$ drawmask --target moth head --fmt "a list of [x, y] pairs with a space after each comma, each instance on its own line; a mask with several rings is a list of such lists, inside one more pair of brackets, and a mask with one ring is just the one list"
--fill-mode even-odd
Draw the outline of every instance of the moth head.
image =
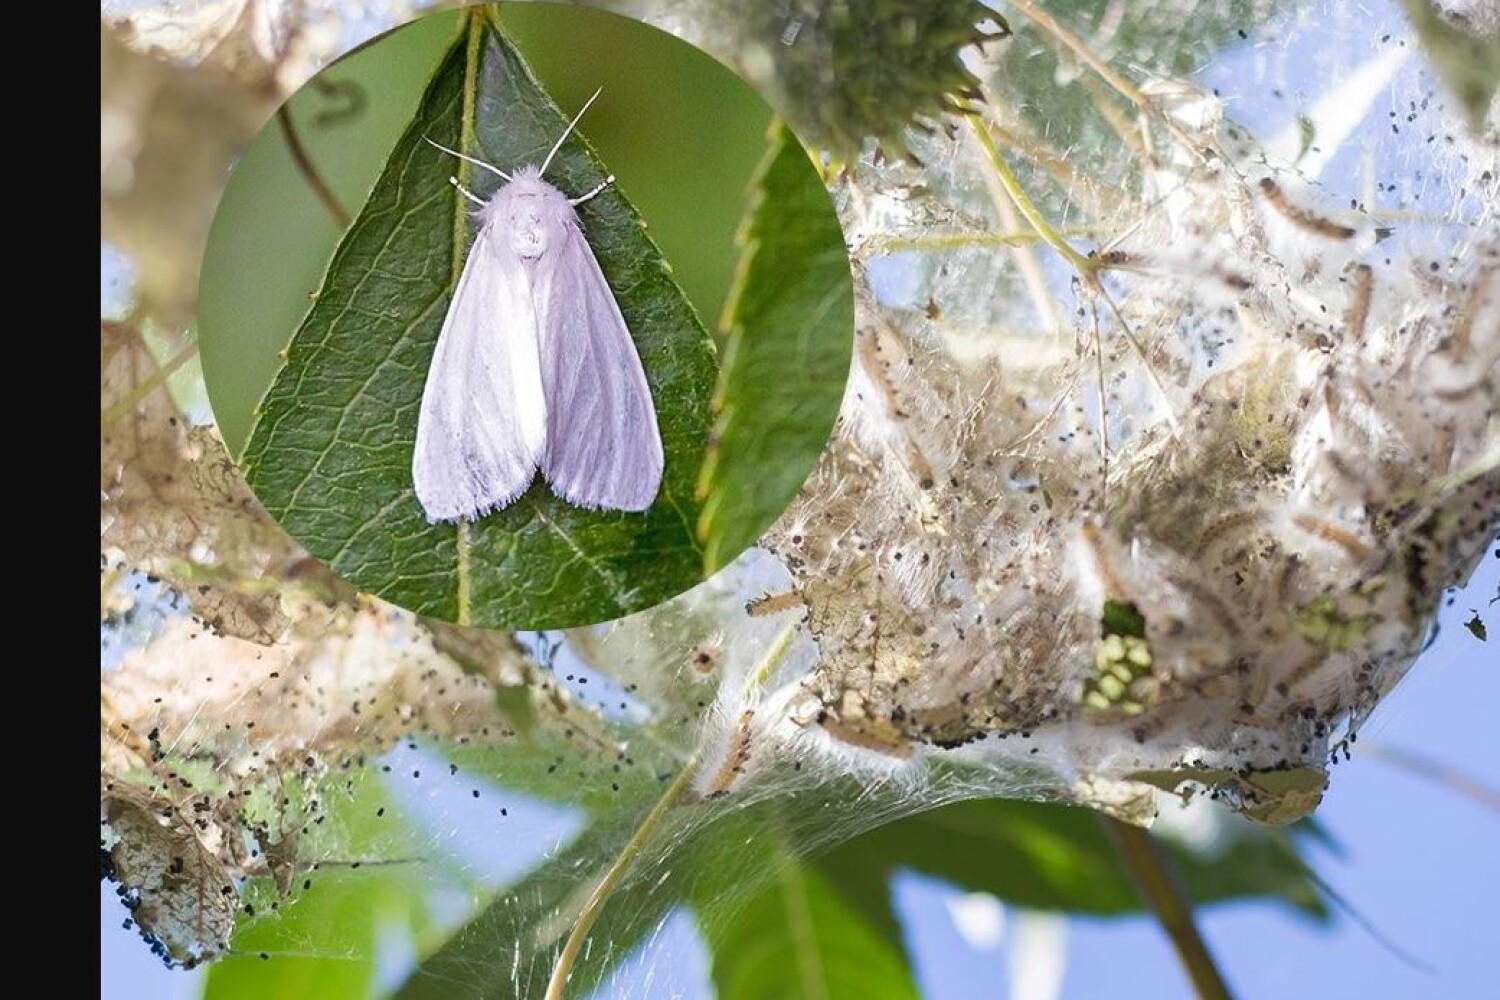
[[564, 223], [569, 207], [566, 198], [555, 188], [533, 175], [523, 172], [510, 184], [505, 187], [495, 204], [497, 211], [490, 221], [498, 224], [514, 252], [524, 260], [536, 260], [560, 244], [564, 235]]

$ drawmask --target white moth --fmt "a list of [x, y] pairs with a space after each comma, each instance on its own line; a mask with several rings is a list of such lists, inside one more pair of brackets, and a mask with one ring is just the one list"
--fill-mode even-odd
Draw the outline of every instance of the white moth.
[[664, 458], [652, 396], [629, 330], [587, 240], [575, 209], [613, 182], [613, 176], [579, 198], [570, 199], [541, 177], [578, 120], [598, 96], [597, 90], [557, 141], [540, 167], [527, 165], [510, 176], [492, 165], [438, 145], [443, 151], [495, 173], [506, 182], [486, 201], [450, 179], [455, 188], [476, 205], [479, 229], [449, 306], [427, 377], [419, 414], [412, 470], [416, 496], [430, 523], [475, 519], [510, 504], [528, 488], [538, 467], [554, 491], [577, 507], [641, 512], [651, 505], [660, 487]]

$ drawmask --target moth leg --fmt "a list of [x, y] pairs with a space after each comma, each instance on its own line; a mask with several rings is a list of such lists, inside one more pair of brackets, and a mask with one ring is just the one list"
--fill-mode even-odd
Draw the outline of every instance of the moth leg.
[[460, 193], [474, 203], [482, 207], [486, 204], [485, 201], [463, 186], [459, 181], [457, 177], [449, 177], [450, 184]]
[[615, 175], [611, 174], [602, 182], [585, 194], [577, 198], [569, 199], [569, 204], [575, 207], [590, 200], [600, 193], [608, 186], [616, 180]]

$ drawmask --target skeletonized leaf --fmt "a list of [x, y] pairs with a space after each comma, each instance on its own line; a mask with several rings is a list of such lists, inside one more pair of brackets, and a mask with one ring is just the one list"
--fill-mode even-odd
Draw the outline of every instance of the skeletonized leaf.
[[[346, 759], [382, 752], [411, 732], [485, 745], [509, 744], [538, 727], [603, 745], [607, 740], [596, 717], [575, 703], [501, 634], [476, 633], [461, 656], [455, 651], [451, 625], [436, 637], [408, 613], [362, 597], [351, 606], [299, 608], [299, 628], [288, 640], [269, 646], [215, 634], [188, 618], [171, 619], [151, 642], [127, 655], [102, 681], [107, 717], [117, 731], [135, 734], [159, 731], [162, 741], [202, 757], [249, 767], [262, 760], [294, 759], [306, 751]], [[105, 759], [118, 762], [107, 744]]]
[[165, 578], [185, 597], [197, 616], [219, 632], [265, 644], [275, 641], [290, 625], [274, 577], [300, 558], [297, 547], [265, 513], [211, 429], [191, 427], [166, 390], [166, 374], [133, 328], [108, 322], [101, 327], [101, 548], [125, 567]]
[[171, 803], [137, 787], [107, 781], [101, 791], [101, 850], [106, 876], [117, 882], [135, 925], [154, 951], [170, 963], [187, 969], [217, 958], [227, 950], [240, 894], [221, 860], [201, 842], [192, 824]]

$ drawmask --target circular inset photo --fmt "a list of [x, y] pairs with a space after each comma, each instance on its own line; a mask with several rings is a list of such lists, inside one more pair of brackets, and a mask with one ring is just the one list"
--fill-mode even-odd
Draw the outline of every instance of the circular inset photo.
[[853, 339], [852, 289], [845, 243], [816, 162], [755, 92], [724, 67], [682, 40], [624, 17], [561, 4], [516, 3], [435, 15], [383, 36], [327, 69], [289, 101], [251, 146], [231, 179], [210, 235], [201, 284], [200, 345], [209, 397], [221, 430], [260, 501], [299, 543], [356, 587], [424, 615], [475, 626], [534, 630], [589, 625], [644, 609], [694, 586], [749, 547], [790, 502], [822, 452], [845, 389]]

